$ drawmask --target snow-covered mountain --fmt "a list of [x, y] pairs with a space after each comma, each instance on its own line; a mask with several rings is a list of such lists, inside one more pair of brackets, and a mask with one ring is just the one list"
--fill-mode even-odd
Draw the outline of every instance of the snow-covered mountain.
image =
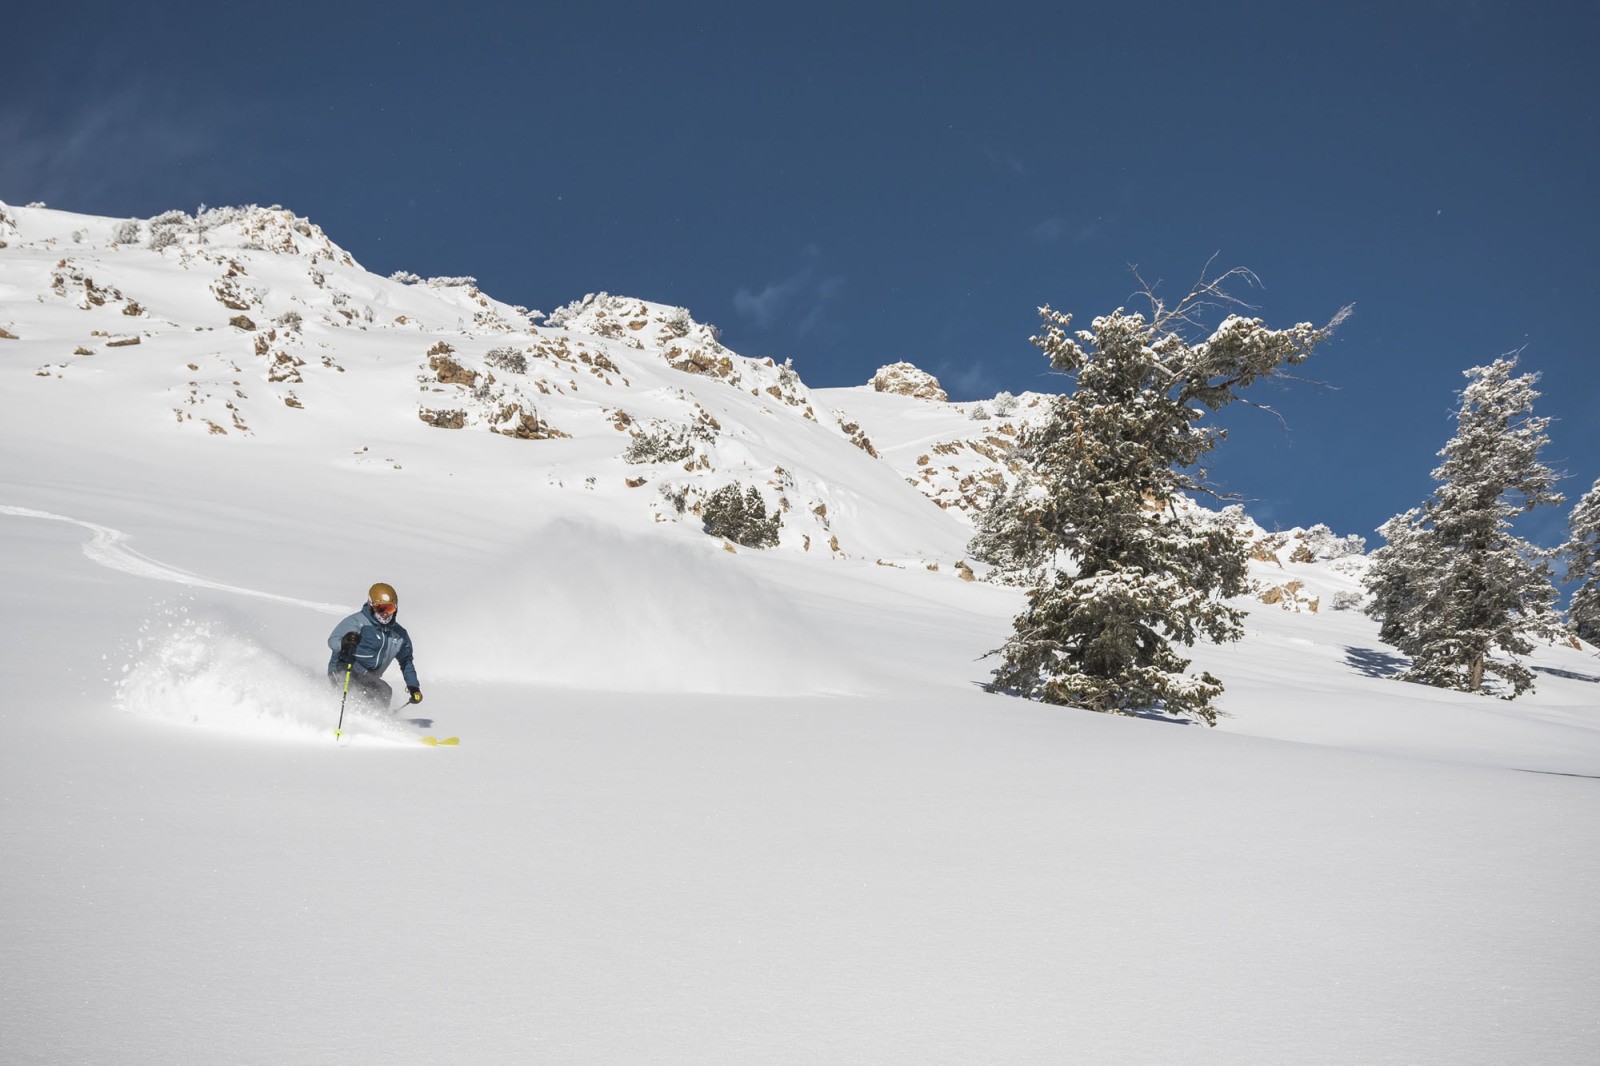
[[[7, 370], [32, 365], [39, 380], [15, 396], [35, 410], [114, 423], [134, 435], [164, 424], [171, 435], [244, 438], [236, 444], [209, 439], [195, 448], [243, 447], [300, 456], [310, 441], [382, 424], [391, 435], [393, 455], [377, 456], [369, 446], [322, 460], [396, 466], [438, 447], [437, 431], [510, 437], [517, 466], [545, 464], [562, 486], [577, 485], [655, 522], [698, 524], [704, 499], [729, 480], [756, 486], [782, 519], [779, 549], [971, 574], [964, 556], [972, 516], [1021, 472], [1015, 447], [1022, 429], [1046, 416], [1049, 397], [1034, 393], [976, 403], [949, 403], [937, 380], [909, 364], [890, 365], [860, 388], [811, 390], [793, 366], [735, 354], [687, 309], [596, 293], [547, 315], [492, 299], [470, 278], [376, 277], [310, 221], [281, 208], [247, 207], [120, 221], [35, 208], [5, 208]], [[1292, 554], [1302, 532], [1294, 529], [1273, 542]], [[1266, 533], [1241, 517], [1251, 537]]]
[[[929, 374], [896, 362], [856, 388], [811, 389], [797, 367], [738, 355], [685, 309], [599, 293], [545, 314], [493, 298], [469, 278], [376, 277], [311, 221], [277, 207], [123, 220], [0, 204], [0, 784], [0, 1061], [1343, 1062], [1584, 1062], [1593, 1057], [1600, 816], [1600, 665], [1589, 648], [1539, 648], [1539, 691], [1513, 703], [1394, 682], [1398, 662], [1359, 610], [1361, 543], [1327, 529], [1270, 531], [1227, 511], [1252, 538], [1255, 591], [1244, 641], [1191, 653], [1226, 684], [1217, 730], [1098, 716], [984, 694], [980, 687], [1024, 597], [966, 554], [974, 515], [1021, 474], [1013, 444], [1047, 406], [1036, 393], [952, 404]], [[324, 636], [381, 579], [397, 586], [427, 700], [393, 718], [353, 717], [338, 748]], [[736, 482], [782, 519], [775, 548], [747, 548], [704, 533], [705, 504]], [[420, 731], [462, 736], [454, 751], [416, 745]]]

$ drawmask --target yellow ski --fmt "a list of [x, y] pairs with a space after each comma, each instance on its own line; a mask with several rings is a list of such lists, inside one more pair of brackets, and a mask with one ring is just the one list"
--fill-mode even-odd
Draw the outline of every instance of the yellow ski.
[[439, 738], [431, 736], [424, 736], [419, 738], [423, 744], [431, 747], [444, 746], [459, 746], [460, 741], [458, 737], [453, 737]]

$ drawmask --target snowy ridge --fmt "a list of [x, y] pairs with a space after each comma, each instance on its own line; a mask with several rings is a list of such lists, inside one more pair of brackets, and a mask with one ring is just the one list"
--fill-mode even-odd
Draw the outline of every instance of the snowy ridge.
[[[35, 360], [34, 376], [62, 383], [54, 394], [32, 388], [37, 403], [82, 411], [110, 391], [139, 399], [119, 415], [173, 423], [183, 430], [218, 437], [240, 436], [292, 447], [315, 425], [362, 408], [364, 418], [417, 423], [404, 437], [418, 449], [437, 431], [486, 431], [585, 458], [581, 471], [567, 475], [595, 491], [623, 495], [655, 521], [695, 521], [708, 493], [731, 480], [756, 485], [784, 518], [782, 546], [807, 553], [902, 558], [948, 567], [963, 555], [963, 530], [953, 522], [932, 539], [893, 538], [864, 511], [867, 498], [912, 512], [921, 506], [811, 394], [792, 367], [733, 354], [683, 309], [602, 294], [578, 301], [536, 326], [537, 313], [490, 299], [468, 279], [390, 280], [370, 274], [312, 224], [280, 209], [231, 209], [135, 224], [40, 209], [12, 208], [18, 238], [0, 266], [0, 284], [24, 299], [7, 301], [12, 360]], [[635, 437], [693, 433], [693, 454], [670, 462], [629, 463], [620, 458]]]
[[[36, 309], [11, 300], [7, 324], [18, 359], [39, 358], [33, 376], [142, 397], [129, 411], [213, 437], [245, 436], [292, 446], [309, 424], [381, 403], [395, 423], [413, 413], [421, 430], [487, 432], [586, 457], [567, 477], [593, 491], [621, 495], [656, 522], [695, 522], [710, 491], [731, 480], [757, 487], [783, 520], [780, 548], [917, 564], [951, 573], [964, 562], [967, 521], [1022, 472], [1016, 446], [1027, 427], [1047, 417], [1050, 398], [1037, 392], [976, 403], [949, 403], [934, 379], [906, 363], [879, 372], [904, 388], [809, 389], [792, 365], [742, 356], [721, 345], [718, 332], [681, 308], [603, 293], [586, 296], [546, 316], [490, 298], [469, 278], [376, 277], [310, 221], [283, 209], [247, 207], [120, 221], [42, 209], [6, 208], [12, 251], [0, 265], [0, 286], [35, 298]], [[869, 513], [885, 506], [908, 515], [926, 511], [906, 487], [934, 502], [954, 520], [925, 519], [930, 536], [893, 536]], [[77, 409], [92, 399], [69, 388], [52, 395], [34, 388], [34, 401]], [[681, 442], [679, 449], [631, 447], [641, 438]], [[367, 447], [356, 460], [402, 465], [397, 456], [374, 457]], [[411, 432], [412, 447], [426, 447], [427, 432]]]

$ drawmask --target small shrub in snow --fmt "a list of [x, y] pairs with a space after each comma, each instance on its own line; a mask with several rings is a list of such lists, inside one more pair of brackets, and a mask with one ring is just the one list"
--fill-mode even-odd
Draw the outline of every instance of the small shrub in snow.
[[769, 517], [763, 500], [757, 487], [743, 488], [739, 483], [733, 482], [718, 489], [708, 498], [702, 509], [705, 532], [748, 547], [773, 547], [777, 545], [781, 518], [776, 512]]
[[1334, 594], [1330, 603], [1331, 609], [1340, 611], [1360, 608], [1365, 596], [1359, 593], [1348, 591], [1341, 591]]
[[150, 232], [148, 248], [158, 251], [179, 244], [183, 235], [191, 229], [193, 221], [188, 214], [180, 210], [174, 210], [163, 213], [149, 220]]
[[203, 230], [234, 223], [247, 218], [258, 209], [253, 206], [225, 206], [209, 208], [202, 204], [196, 214], [197, 225]]
[[1328, 525], [1319, 523], [1306, 530], [1302, 537], [1302, 543], [1314, 560], [1331, 560], [1354, 555], [1362, 555], [1365, 551], [1365, 539], [1353, 534], [1342, 537], [1336, 536]]
[[972, 408], [969, 414], [969, 419], [980, 421], [989, 420], [991, 416], [987, 407], [983, 404], [979, 403]]
[[993, 410], [999, 417], [1007, 417], [1017, 410], [1019, 402], [1015, 396], [1008, 392], [1001, 392], [993, 399]]
[[633, 438], [621, 457], [627, 462], [638, 464], [680, 462], [689, 459], [695, 454], [697, 441], [709, 441], [713, 435], [708, 428], [700, 425], [688, 426], [665, 425], [649, 432], [641, 433]]
[[473, 287], [477, 285], [477, 279], [472, 276], [439, 276], [428, 278], [426, 283], [431, 287], [440, 288]]
[[512, 373], [527, 374], [528, 364], [525, 354], [514, 347], [508, 346], [492, 348], [485, 355], [485, 365]]
[[113, 240], [119, 244], [137, 244], [141, 234], [141, 227], [139, 221], [134, 219], [128, 219], [117, 224], [112, 233]]
[[669, 314], [665, 322], [666, 329], [674, 336], [680, 338], [687, 336], [692, 326], [692, 321], [686, 308], [674, 308]]
[[423, 279], [418, 275], [409, 271], [399, 270], [392, 273], [388, 279], [402, 284], [411, 285], [420, 284]]

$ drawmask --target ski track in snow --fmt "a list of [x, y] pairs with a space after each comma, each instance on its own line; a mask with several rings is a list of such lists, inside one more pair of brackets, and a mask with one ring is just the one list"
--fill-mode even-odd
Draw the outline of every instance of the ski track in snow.
[[0, 505], [0, 515], [65, 522], [89, 530], [93, 535], [90, 541], [82, 546], [83, 553], [92, 561], [106, 568], [140, 577], [193, 587], [209, 589], [308, 609], [331, 615], [343, 615], [349, 612], [347, 607], [307, 600], [216, 582], [152, 560], [126, 546], [128, 535], [116, 529], [53, 513], [9, 505]]
[[[301, 672], [246, 637], [230, 632], [221, 622], [180, 618], [168, 626], [169, 632], [142, 639], [137, 654], [117, 686], [116, 701], [121, 710], [149, 719], [265, 738], [324, 742], [331, 727], [324, 711], [331, 699], [324, 679]], [[127, 547], [128, 534], [109, 527], [53, 513], [0, 504], [0, 515], [64, 522], [89, 530], [93, 537], [81, 547], [88, 559], [106, 568], [144, 578], [245, 596], [337, 615], [346, 614], [346, 608], [216, 582], [152, 560]], [[415, 735], [395, 721], [358, 713], [346, 717], [346, 740], [358, 739], [362, 744], [406, 744]]]

